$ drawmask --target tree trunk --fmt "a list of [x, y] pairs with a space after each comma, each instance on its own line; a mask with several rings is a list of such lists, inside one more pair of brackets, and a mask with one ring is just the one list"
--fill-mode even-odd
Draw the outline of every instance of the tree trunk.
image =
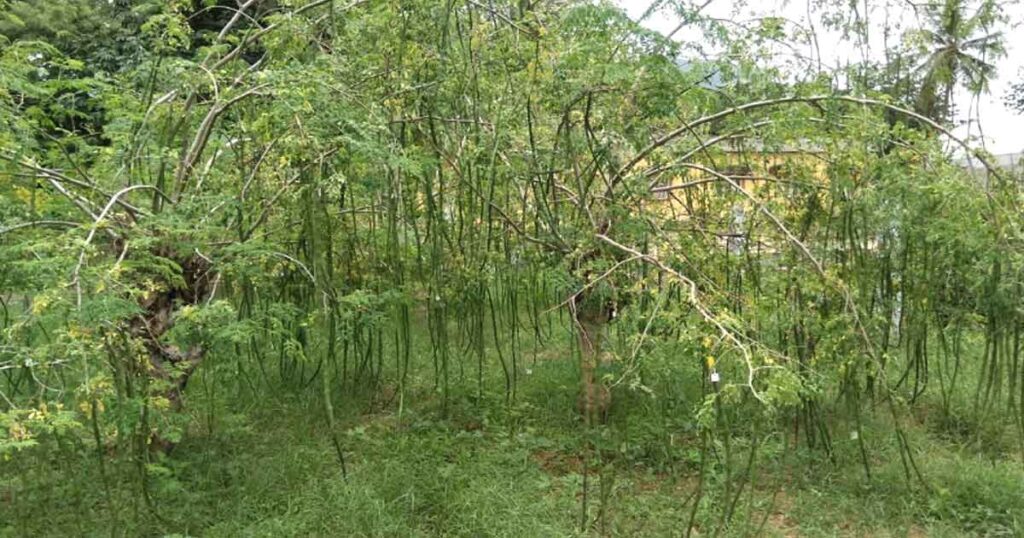
[[[176, 260], [182, 269], [181, 280], [146, 296], [139, 303], [143, 311], [133, 319], [129, 326], [129, 332], [145, 346], [149, 360], [148, 370], [142, 373], [157, 381], [157, 388], [150, 394], [166, 398], [172, 411], [177, 412], [183, 408], [182, 395], [190, 378], [205, 356], [205, 348], [195, 344], [185, 351], [163, 341], [165, 335], [174, 325], [177, 312], [184, 306], [197, 304], [209, 295], [211, 288], [209, 263], [197, 254]], [[153, 446], [166, 452], [173, 448], [174, 443], [156, 434], [150, 440]], [[171, 259], [175, 258], [165, 253], [161, 253]]]
[[577, 407], [588, 427], [598, 423], [606, 422], [611, 402], [611, 395], [607, 386], [595, 381], [595, 371], [598, 363], [604, 331], [611, 314], [610, 306], [604, 305], [597, 307], [586, 305], [587, 301], [580, 299], [574, 312], [574, 318], [579, 345], [581, 381]]

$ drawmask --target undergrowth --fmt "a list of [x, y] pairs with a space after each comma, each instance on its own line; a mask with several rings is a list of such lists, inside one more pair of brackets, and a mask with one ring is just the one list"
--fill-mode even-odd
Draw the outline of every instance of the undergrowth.
[[[527, 364], [516, 401], [506, 402], [497, 378], [478, 402], [476, 390], [455, 391], [445, 417], [438, 395], [425, 377], [413, 376], [406, 402], [353, 394], [339, 395], [337, 431], [347, 459], [347, 477], [337, 463], [317, 398], [307, 392], [279, 393], [240, 409], [230, 409], [228, 394], [210, 397], [199, 382], [191, 391], [192, 427], [170, 455], [156, 456], [144, 468], [149, 500], [141, 500], [138, 466], [128, 458], [110, 458], [102, 475], [89, 446], [60, 446], [14, 454], [20, 461], [0, 473], [0, 536], [569, 536], [591, 534], [614, 536], [680, 536], [693, 516], [692, 536], [1015, 536], [1024, 531], [1024, 467], [1011, 450], [993, 456], [976, 450], [971, 436], [956, 436], [945, 427], [952, 420], [917, 415], [907, 428], [923, 483], [908, 479], [883, 414], [872, 414], [862, 430], [870, 445], [871, 481], [866, 480], [850, 431], [833, 431], [834, 463], [806, 446], [787, 425], [761, 441], [753, 474], [737, 481], [740, 468], [731, 469], [733, 497], [723, 496], [726, 472], [721, 439], [710, 439], [702, 494], [695, 513], [692, 503], [700, 480], [702, 435], [681, 410], [695, 403], [678, 394], [674, 400], [624, 388], [618, 389], [609, 423], [587, 431], [574, 411], [576, 366], [557, 355]], [[738, 436], [732, 440], [733, 466], [745, 466], [751, 439]], [[586, 520], [583, 525], [584, 480], [586, 484]], [[732, 517], [721, 517], [729, 503]]]

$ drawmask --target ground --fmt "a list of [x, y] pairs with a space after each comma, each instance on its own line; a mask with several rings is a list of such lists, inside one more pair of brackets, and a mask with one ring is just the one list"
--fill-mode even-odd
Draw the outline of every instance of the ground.
[[[763, 442], [750, 480], [733, 471], [734, 510], [727, 523], [721, 516], [725, 502], [721, 445], [714, 440], [702, 484], [700, 477], [701, 436], [694, 430], [665, 431], [674, 427], [640, 404], [651, 396], [618, 392], [611, 423], [587, 433], [574, 412], [573, 363], [552, 356], [528, 364], [513, 402], [507, 403], [499, 382], [477, 402], [475, 390], [454, 391], [445, 417], [439, 391], [432, 390], [429, 376], [414, 377], [400, 412], [397, 399], [356, 397], [342, 406], [336, 429], [346, 457], [346, 477], [334, 453], [317, 398], [308, 391], [283, 392], [244, 409], [229, 409], [225, 399], [205, 399], [200, 378], [189, 402], [193, 421], [183, 441], [167, 456], [155, 458], [142, 470], [128, 458], [111, 458], [102, 476], [86, 443], [70, 458], [40, 451], [15, 454], [14, 458], [38, 458], [30, 473], [0, 472], [0, 536], [518, 536], [679, 536], [685, 534], [697, 488], [703, 489], [690, 536], [1014, 536], [1024, 530], [1024, 464], [1013, 454], [985, 455], [969, 443], [947, 437], [923, 414], [908, 419], [916, 462], [928, 483], [906, 479], [889, 428], [881, 421], [867, 424], [864, 435], [871, 438], [872, 481], [866, 482], [852, 441], [835, 431], [835, 464], [819, 451], [793, 445], [792, 434], [775, 434]], [[141, 500], [140, 471], [146, 475], [149, 501]], [[732, 457], [736, 469], [745, 469], [746, 457]], [[732, 450], [747, 454], [741, 439], [736, 439]], [[583, 519], [586, 480], [586, 524]]]

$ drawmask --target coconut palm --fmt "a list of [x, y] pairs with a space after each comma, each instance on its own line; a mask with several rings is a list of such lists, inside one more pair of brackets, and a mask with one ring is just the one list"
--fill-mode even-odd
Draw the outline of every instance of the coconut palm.
[[953, 110], [953, 91], [961, 84], [975, 95], [987, 90], [988, 84], [995, 72], [994, 60], [1005, 54], [1002, 31], [992, 31], [992, 27], [999, 22], [999, 12], [994, 0], [984, 0], [973, 10], [969, 2], [962, 0], [944, 0], [939, 4], [931, 5], [926, 11], [928, 26], [915, 32], [921, 51], [921, 60], [915, 71], [921, 78], [921, 86], [917, 98], [916, 107], [918, 112], [931, 118], [942, 120], [949, 118]]

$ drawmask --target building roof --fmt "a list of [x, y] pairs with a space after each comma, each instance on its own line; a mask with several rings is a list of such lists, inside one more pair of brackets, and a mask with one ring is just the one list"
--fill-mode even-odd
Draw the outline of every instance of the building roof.
[[[1024, 151], [1018, 152], [1005, 153], [992, 155], [990, 161], [993, 165], [1004, 169], [1013, 174], [1024, 171]], [[982, 165], [973, 159], [959, 158], [956, 162], [962, 167], [972, 169], [983, 168]]]

